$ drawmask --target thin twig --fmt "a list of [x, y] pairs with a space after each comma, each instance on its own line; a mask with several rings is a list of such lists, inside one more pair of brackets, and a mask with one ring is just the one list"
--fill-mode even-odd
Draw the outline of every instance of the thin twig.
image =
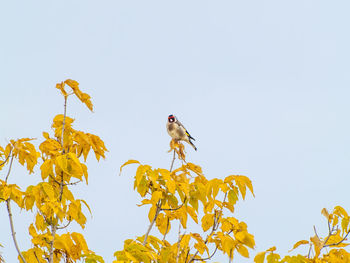
[[159, 202], [158, 202], [155, 215], [145, 235], [144, 242], [143, 240], [143, 245], [146, 245], [148, 236], [155, 222], [157, 217], [158, 217], [158, 215], [161, 210]]
[[34, 252], [35, 258], [36, 258], [38, 263], [40, 263], [40, 262], [37, 256], [35, 250]]
[[63, 229], [68, 227], [72, 221], [70, 219], [66, 225], [61, 227], [57, 227], [57, 229]]
[[0, 164], [0, 166], [4, 165], [6, 163], [10, 156], [12, 152], [12, 148], [11, 148], [9, 153], [5, 160]]
[[193, 261], [199, 260], [202, 261], [210, 260], [215, 254], [217, 252], [218, 246], [217, 244], [216, 247], [213, 253], [211, 253], [213, 254], [206, 258], [193, 259]]
[[232, 253], [233, 255], [233, 249], [230, 250], [229, 263], [233, 262], [232, 261], [233, 257]]
[[336, 246], [340, 244], [345, 240], [346, 240], [346, 239], [350, 232], [350, 230], [349, 230], [342, 240], [336, 243], [325, 245], [324, 244], [323, 248], [326, 247], [332, 246]]
[[320, 239], [317, 233], [316, 228], [314, 225], [313, 227], [315, 234], [319, 240], [320, 240]]
[[81, 180], [71, 183], [63, 184], [64, 186], [71, 185], [75, 185], [83, 181]]
[[27, 263], [22, 254], [19, 248], [16, 238], [16, 233], [14, 229], [14, 227], [12, 215], [10, 203], [10, 199], [7, 199], [6, 201], [8, 213], [10, 224], [11, 231], [14, 243], [18, 254], [21, 259], [24, 263]]
[[175, 159], [175, 148], [173, 151], [173, 157], [172, 162], [170, 168], [170, 170], [168, 171], [172, 172], [173, 166]]
[[[223, 204], [221, 208], [220, 207], [220, 212], [216, 212], [215, 210], [214, 219], [214, 223], [211, 232], [207, 237], [204, 243], [207, 244], [209, 240], [209, 237], [217, 230], [219, 226], [218, 221], [219, 218], [222, 214], [223, 208]], [[188, 263], [190, 263], [195, 260], [195, 258], [199, 252], [198, 249], [192, 256]], [[226, 192], [222, 203], [224, 203], [226, 199], [227, 195], [227, 193]], [[229, 234], [233, 231], [231, 230], [228, 234]]]
[[11, 170], [14, 157], [14, 155], [12, 155], [9, 167], [7, 175], [5, 181], [7, 183], [8, 178], [10, 174]]
[[169, 229], [170, 220], [168, 216], [167, 219], [167, 224], [166, 229], [162, 240], [164, 243], [167, 234], [168, 232], [168, 227]]
[[310, 244], [310, 246], [307, 258], [310, 258], [310, 256], [312, 249], [312, 244]]
[[180, 243], [182, 239], [181, 236], [181, 224], [179, 221], [179, 228], [178, 235], [177, 250], [176, 263], [180, 262], [179, 261], [180, 253]]
[[179, 207], [173, 208], [161, 208], [162, 211], [175, 211], [181, 208], [185, 203], [187, 199], [187, 198], [185, 195], [184, 201]]

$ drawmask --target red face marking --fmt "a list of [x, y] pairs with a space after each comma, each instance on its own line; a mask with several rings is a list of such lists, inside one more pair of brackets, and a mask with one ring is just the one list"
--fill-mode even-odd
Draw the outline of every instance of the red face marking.
[[175, 121], [175, 117], [173, 115], [169, 115], [168, 118], [169, 122], [174, 122]]

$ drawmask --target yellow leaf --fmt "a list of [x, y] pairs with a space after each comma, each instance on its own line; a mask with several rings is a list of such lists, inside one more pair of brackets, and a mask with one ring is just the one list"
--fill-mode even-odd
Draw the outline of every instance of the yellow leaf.
[[81, 164], [79, 160], [74, 153], [67, 153], [67, 154], [59, 156], [56, 159], [56, 165], [58, 165], [62, 170], [64, 172], [72, 176], [81, 180], [82, 179], [83, 171]]
[[83, 202], [88, 209], [91, 215], [92, 215], [91, 209], [90, 208], [86, 201], [82, 199], [79, 199], [79, 201]]
[[246, 231], [242, 231], [235, 233], [235, 238], [240, 242], [249, 247], [253, 249], [255, 245], [254, 236], [250, 234]]
[[87, 166], [85, 164], [81, 163], [80, 164], [82, 168], [84, 177], [86, 181], [86, 184], [88, 184], [88, 175]]
[[45, 223], [43, 216], [38, 213], [37, 213], [35, 221], [35, 225], [38, 230], [44, 230], [45, 228], [44, 221]]
[[349, 221], [349, 217], [344, 217], [341, 222], [341, 225], [343, 233], [348, 232]]
[[50, 200], [54, 200], [55, 198], [55, 194], [52, 186], [48, 183], [45, 183], [45, 182], [41, 184], [42, 187], [46, 195], [48, 196]]
[[301, 241], [296, 242], [291, 250], [288, 251], [290, 252], [295, 249], [301, 245], [305, 244], [309, 244], [309, 241], [305, 240], [301, 240]]
[[326, 208], [323, 208], [321, 212], [321, 214], [327, 218], [328, 221], [330, 218], [330, 216]]
[[157, 206], [155, 205], [153, 205], [150, 209], [148, 215], [149, 221], [152, 222], [155, 216], [157, 210]]
[[83, 253], [88, 253], [89, 251], [87, 244], [83, 235], [79, 233], [74, 232], [70, 234], [72, 235], [71, 236], [75, 242], [80, 248], [80, 249], [85, 252]]
[[123, 164], [120, 168], [120, 174], [118, 175], [121, 175], [122, 169], [124, 166], [131, 164], [136, 163], [140, 164], [140, 162], [136, 160], [129, 160]]
[[180, 247], [182, 248], [186, 248], [188, 247], [191, 236], [190, 234], [186, 234], [182, 236], [180, 243]]
[[237, 251], [244, 257], [249, 258], [249, 254], [248, 249], [244, 246], [240, 244], [237, 244], [236, 247]]
[[192, 207], [188, 206], [186, 208], [187, 212], [196, 223], [198, 224], [198, 220], [196, 212]]
[[263, 263], [265, 259], [265, 256], [266, 252], [260, 252], [255, 256], [254, 261], [256, 263]]
[[280, 255], [273, 253], [269, 254], [266, 258], [268, 263], [279, 263]]
[[343, 217], [349, 217], [347, 213], [344, 208], [343, 208], [340, 206], [336, 206], [334, 209], [333, 213]]
[[93, 106], [90, 99], [92, 98], [87, 94], [82, 92], [81, 92], [79, 88], [79, 84], [77, 81], [69, 79], [68, 79], [63, 83], [65, 83], [71, 87], [74, 93], [81, 101], [81, 102], [85, 103], [88, 108], [92, 111], [93, 110]]
[[46, 160], [45, 160], [43, 164], [42, 164], [40, 168], [41, 172], [41, 176], [44, 181], [49, 175], [52, 175], [53, 177], [53, 161], [52, 159], [48, 159]]
[[29, 232], [32, 237], [36, 237], [38, 235], [32, 223], [31, 225], [30, 223]]
[[46, 139], [50, 139], [49, 134], [46, 132], [44, 132], [42, 133], [44, 138]]
[[202, 228], [205, 233], [209, 228], [211, 228], [213, 226], [214, 222], [214, 214], [207, 214], [203, 216], [201, 221], [202, 223]]
[[323, 246], [323, 242], [315, 235], [315, 236], [310, 238], [310, 241], [314, 244], [315, 252], [316, 256], [315, 254], [316, 259], [320, 254], [320, 250], [321, 250]]
[[152, 193], [151, 203], [152, 202], [155, 206], [156, 202], [157, 204], [160, 198], [161, 199], [163, 194], [162, 193], [161, 191], [156, 191]]
[[225, 254], [226, 253], [227, 255], [231, 255], [231, 251], [234, 249], [235, 243], [233, 239], [229, 236], [222, 236], [221, 239], [222, 244], [222, 248]]
[[266, 252], [272, 252], [276, 251], [276, 247], [274, 246], [266, 250]]
[[238, 201], [238, 197], [235, 191], [233, 190], [229, 190], [228, 194], [228, 198], [229, 204], [234, 205], [236, 205], [234, 204]]
[[170, 223], [168, 217], [161, 213], [162, 214], [159, 214], [156, 220], [156, 225], [158, 228], [161, 234], [164, 235], [169, 232], [170, 228]]
[[177, 214], [178, 213], [180, 218], [180, 222], [184, 229], [185, 227], [186, 229], [187, 221], [187, 213], [184, 207], [181, 207], [181, 208], [177, 210]]
[[62, 95], [66, 97], [68, 95], [64, 88], [65, 84], [64, 82], [60, 82], [62, 83], [58, 83], [56, 84], [56, 88], [60, 90], [62, 94]]

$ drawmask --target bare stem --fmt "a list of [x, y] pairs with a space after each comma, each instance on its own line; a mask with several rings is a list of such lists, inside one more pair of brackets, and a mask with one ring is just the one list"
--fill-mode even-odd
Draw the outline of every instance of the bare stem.
[[170, 221], [169, 217], [167, 217], [167, 224], [165, 233], [162, 240], [164, 242], [165, 239], [168, 232]]
[[10, 199], [7, 199], [6, 201], [7, 207], [9, 218], [11, 230], [12, 235], [15, 246], [18, 254], [21, 259], [24, 263], [27, 263], [22, 254], [19, 248], [16, 238], [16, 233], [14, 229], [14, 227], [12, 215], [10, 203]]
[[9, 168], [8, 171], [5, 181], [7, 183], [8, 178], [10, 174], [11, 170], [14, 157], [14, 155], [12, 155]]
[[217, 252], [218, 246], [216, 245], [215, 249], [212, 254], [208, 257], [207, 258], [193, 259], [193, 261], [199, 260], [202, 261], [210, 260], [215, 254]]
[[172, 172], [173, 166], [175, 159], [175, 148], [173, 151], [173, 157], [172, 162], [170, 168], [170, 170], [168, 171]]
[[161, 211], [160, 205], [158, 202], [155, 215], [145, 235], [144, 242], [143, 240], [143, 245], [146, 245], [148, 236], [155, 222], [157, 217], [158, 217], [160, 211]]
[[177, 246], [177, 250], [176, 263], [180, 262], [179, 261], [180, 253], [180, 241], [182, 240], [181, 235], [181, 223], [179, 222], [178, 238]]
[[[56, 215], [56, 220], [57, 222], [53, 222], [51, 226], [51, 234], [53, 238], [51, 242], [50, 241], [49, 258], [49, 263], [53, 263], [53, 259], [54, 243], [56, 232], [58, 228], [58, 217]], [[64, 112], [62, 126], [62, 135], [61, 142], [62, 150], [62, 154], [65, 154], [64, 143], [64, 135], [65, 125], [67, 106], [67, 100], [68, 96], [64, 96]], [[63, 178], [63, 173], [62, 171], [60, 185], [60, 189], [59, 202], [63, 201], [62, 200], [63, 190], [64, 183]]]

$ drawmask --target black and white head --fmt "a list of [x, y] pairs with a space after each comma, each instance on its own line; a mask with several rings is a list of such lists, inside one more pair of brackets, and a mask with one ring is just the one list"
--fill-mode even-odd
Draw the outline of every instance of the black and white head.
[[168, 117], [168, 121], [169, 123], [173, 123], [176, 122], [176, 117], [173, 115], [169, 115]]

